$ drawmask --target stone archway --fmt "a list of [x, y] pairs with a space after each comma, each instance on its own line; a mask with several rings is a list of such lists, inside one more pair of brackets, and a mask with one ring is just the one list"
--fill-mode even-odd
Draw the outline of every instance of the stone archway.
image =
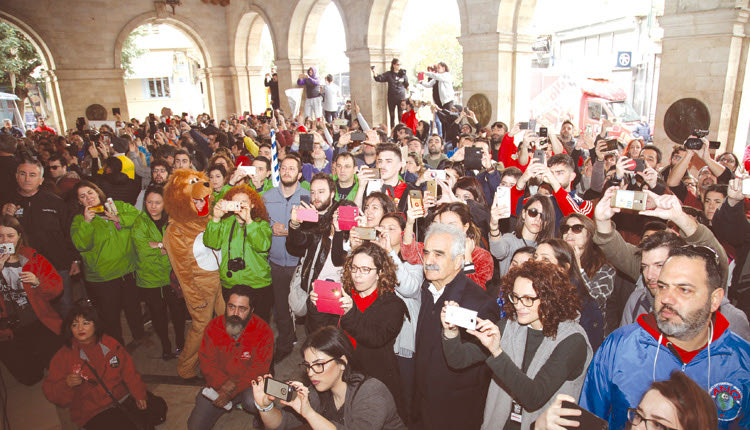
[[[151, 11], [137, 16], [130, 20], [119, 32], [115, 41], [114, 52], [114, 64], [117, 69], [121, 65], [122, 51], [123, 44], [127, 38], [134, 30], [143, 25], [148, 24], [166, 24], [177, 29], [187, 36], [195, 45], [198, 49], [202, 58], [202, 69], [203, 75], [202, 80], [205, 90], [204, 96], [206, 109], [214, 116], [218, 114], [217, 110], [216, 93], [212, 71], [213, 63], [207, 45], [204, 40], [195, 29], [195, 25], [184, 17], [176, 17], [172, 15], [163, 15], [155, 11]], [[123, 112], [123, 118], [129, 117], [129, 112]]]
[[265, 94], [263, 82], [264, 78], [262, 74], [261, 39], [264, 27], [268, 28], [273, 46], [274, 58], [278, 58], [275, 29], [270, 25], [270, 21], [264, 11], [256, 6], [250, 6], [242, 15], [238, 22], [233, 38], [232, 55], [235, 79], [235, 105], [240, 112], [249, 111], [256, 114], [265, 109], [265, 101], [261, 94]]
[[52, 108], [51, 110], [52, 118], [48, 118], [48, 123], [50, 123], [63, 134], [66, 121], [58, 81], [55, 72], [56, 68], [55, 61], [50, 49], [38, 33], [23, 21], [7, 13], [0, 10], [0, 21], [5, 21], [12, 25], [22, 32], [32, 44], [41, 58], [43, 68], [45, 69], [45, 82], [49, 98], [52, 102]]

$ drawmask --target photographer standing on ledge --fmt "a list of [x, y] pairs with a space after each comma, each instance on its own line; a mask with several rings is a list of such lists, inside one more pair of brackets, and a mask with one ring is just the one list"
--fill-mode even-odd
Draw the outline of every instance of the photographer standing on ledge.
[[[401, 69], [399, 60], [395, 57], [392, 61], [390, 70], [380, 75], [376, 75], [374, 66], [371, 66], [371, 72], [373, 77], [376, 82], [387, 82], [388, 86], [388, 112], [390, 119], [390, 126], [392, 129], [401, 117], [403, 113], [402, 109], [400, 105], [400, 101], [407, 98], [406, 90], [408, 89], [409, 85], [405, 69]], [[398, 109], [398, 116], [395, 116], [394, 109]]]

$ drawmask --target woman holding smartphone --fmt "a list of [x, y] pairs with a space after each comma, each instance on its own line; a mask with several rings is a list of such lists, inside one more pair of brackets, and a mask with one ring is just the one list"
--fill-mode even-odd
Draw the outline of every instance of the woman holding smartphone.
[[145, 337], [141, 314], [137, 300], [138, 291], [134, 275], [135, 267], [135, 256], [131, 234], [135, 220], [142, 214], [134, 206], [121, 201], [113, 201], [115, 210], [105, 207], [106, 196], [100, 188], [91, 182], [82, 180], [73, 189], [80, 211], [73, 219], [71, 226], [71, 239], [77, 250], [81, 253], [87, 290], [102, 317], [104, 331], [124, 345], [120, 321], [120, 310], [124, 309], [127, 322], [135, 341]]
[[379, 380], [359, 373], [352, 369], [355, 351], [349, 337], [340, 329], [328, 325], [312, 333], [306, 339], [302, 347], [303, 362], [299, 366], [304, 370], [314, 390], [298, 381], [287, 382], [296, 390], [295, 398], [290, 401], [279, 400], [284, 409], [276, 408], [274, 402], [276, 398], [265, 393], [265, 379], [272, 376], [267, 374], [252, 381], [255, 403], [266, 429], [273, 430], [293, 429], [305, 424], [315, 430], [342, 428], [362, 430], [406, 430], [406, 427], [398, 415], [393, 397], [386, 386]]
[[490, 229], [490, 253], [499, 260], [500, 275], [504, 275], [509, 269], [512, 256], [516, 249], [529, 246], [535, 247], [538, 242], [553, 237], [555, 232], [555, 212], [550, 198], [542, 195], [538, 194], [527, 199], [519, 217], [514, 231], [501, 235], [498, 221], [501, 213], [505, 208], [495, 205], [491, 208]]
[[271, 271], [268, 259], [272, 233], [267, 212], [263, 200], [250, 185], [237, 185], [227, 192], [224, 199], [217, 202], [213, 209], [212, 219], [208, 222], [203, 238], [204, 246], [222, 251], [219, 269], [223, 295], [226, 302], [229, 298], [229, 292], [234, 285], [247, 285], [253, 288], [254, 296], [251, 301], [255, 304], [255, 313], [268, 322], [274, 297], [271, 288]]
[[[394, 343], [401, 330], [407, 310], [405, 303], [395, 294], [394, 289], [398, 282], [396, 275], [396, 267], [390, 256], [377, 244], [370, 242], [365, 242], [350, 253], [345, 262], [342, 277], [343, 289], [340, 300], [343, 315], [340, 320], [340, 327], [345, 330], [355, 347], [354, 357], [365, 373], [380, 380], [388, 387], [396, 402], [401, 416], [406, 417], [407, 412], [403, 407], [401, 384], [396, 356], [394, 352]], [[319, 296], [314, 291], [310, 293], [310, 301], [316, 306]]]
[[[506, 318], [495, 322], [477, 318], [476, 327], [461, 334], [458, 327], [446, 321], [447, 307], [459, 305], [451, 301], [446, 302], [441, 313], [443, 329], [443, 352], [449, 366], [460, 369], [484, 362], [491, 370], [493, 375], [486, 402], [482, 429], [529, 430], [531, 425], [552, 402], [557, 394], [579, 395], [592, 352], [583, 329], [576, 321], [580, 306], [575, 287], [570, 282], [566, 272], [559, 267], [543, 261], [528, 261], [512, 270], [501, 280]], [[462, 341], [469, 336], [475, 337], [482, 345]]]

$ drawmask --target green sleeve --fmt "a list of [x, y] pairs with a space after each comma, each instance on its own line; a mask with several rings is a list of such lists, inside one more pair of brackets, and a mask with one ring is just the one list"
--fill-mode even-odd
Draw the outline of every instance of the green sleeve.
[[115, 206], [117, 207], [119, 214], [121, 227], [126, 228], [132, 228], [136, 220], [142, 213], [142, 212], [137, 209], [133, 206], [127, 203], [120, 201], [115, 201]]
[[152, 248], [149, 244], [150, 241], [157, 242], [161, 242], [162, 238], [153, 236], [154, 231], [150, 231], [150, 225], [151, 221], [147, 219], [147, 215], [144, 214], [137, 218], [133, 225], [131, 234], [137, 258], [147, 264], [152, 263], [154, 267], [158, 267], [158, 260], [161, 255], [161, 249], [157, 248]]
[[217, 249], [221, 249], [222, 244], [223, 232], [226, 221], [232, 219], [231, 217], [226, 219], [215, 222], [211, 219], [208, 223], [205, 231], [203, 237], [203, 241], [204, 245], [210, 248]]
[[81, 214], [75, 216], [71, 225], [71, 232], [70, 232], [72, 241], [76, 249], [81, 252], [91, 250], [94, 246], [94, 228], [93, 223], [96, 218], [90, 222], [86, 222]]
[[249, 240], [250, 244], [254, 251], [259, 252], [266, 252], [270, 249], [271, 243], [272, 231], [268, 222], [257, 218], [255, 221], [248, 226], [247, 236]]

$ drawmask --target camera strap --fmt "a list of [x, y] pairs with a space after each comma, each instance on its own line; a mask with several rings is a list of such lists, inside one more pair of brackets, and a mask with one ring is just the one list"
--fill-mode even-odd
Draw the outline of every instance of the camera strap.
[[93, 367], [88, 360], [84, 359], [83, 362], [90, 370], [97, 381], [107, 394], [113, 402], [113, 407], [119, 408], [131, 421], [136, 426], [137, 430], [144, 430], [141, 422], [138, 418], [133, 416], [131, 412], [118, 400], [114, 396], [108, 387], [101, 378]]
[[[228, 251], [227, 249], [228, 255], [228, 259], [230, 260], [232, 259], [231, 254], [231, 244], [235, 227], [237, 223], [236, 217], [235, 219], [230, 230], [229, 238]], [[245, 246], [246, 242], [246, 232], [245, 230], [246, 226], [243, 226], [243, 241], [242, 252], [241, 257], [244, 259]]]

